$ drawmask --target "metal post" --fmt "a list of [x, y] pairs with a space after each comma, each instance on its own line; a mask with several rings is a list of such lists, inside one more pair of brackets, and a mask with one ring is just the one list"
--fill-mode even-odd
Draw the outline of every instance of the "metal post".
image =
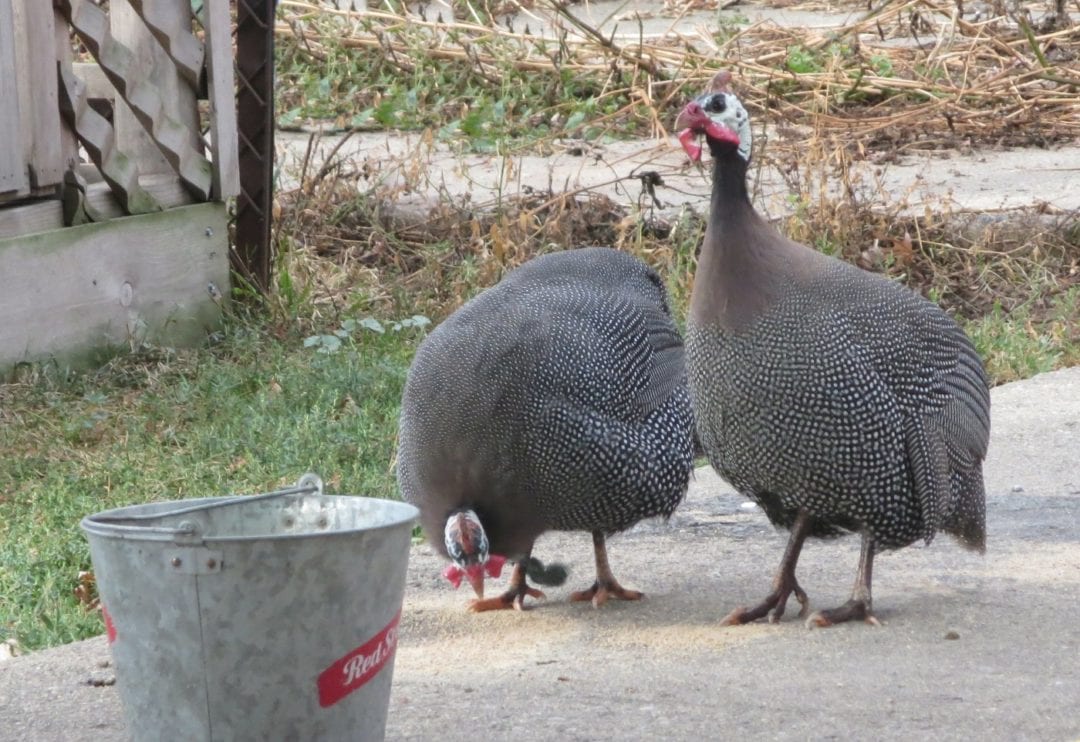
[[260, 291], [265, 292], [270, 284], [272, 260], [270, 238], [272, 186], [274, 153], [274, 24], [275, 0], [237, 0], [237, 99], [239, 146], [239, 167], [241, 191], [237, 201], [235, 236], [234, 268]]

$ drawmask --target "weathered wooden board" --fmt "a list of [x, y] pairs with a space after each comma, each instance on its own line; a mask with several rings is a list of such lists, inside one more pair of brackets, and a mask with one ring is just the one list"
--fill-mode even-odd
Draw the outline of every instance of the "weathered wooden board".
[[59, 109], [68, 129], [75, 132], [80, 142], [124, 206], [126, 213], [144, 213], [159, 210], [161, 206], [140, 187], [138, 167], [134, 160], [123, 153], [117, 146], [117, 133], [109, 122], [89, 105], [84, 83], [69, 70], [61, 67], [59, 71]]
[[211, 105], [211, 142], [214, 173], [213, 198], [220, 200], [238, 195], [240, 191], [239, 180], [237, 117], [234, 75], [233, 46], [229, 4], [228, 0], [209, 0], [205, 14], [206, 22], [207, 66], [209, 97]]
[[[60, 200], [54, 199], [0, 208], [0, 239], [56, 229], [64, 226], [63, 207]], [[194, 199], [177, 176], [166, 174], [140, 176], [139, 181], [140, 187], [164, 209], [170, 209], [195, 203]], [[95, 170], [98, 179], [87, 184], [85, 198], [93, 212], [102, 220], [126, 216], [123, 206], [119, 203], [108, 184], [100, 180], [100, 174]]]
[[146, 26], [176, 66], [178, 72], [186, 79], [193, 90], [198, 88], [199, 80], [204, 63], [204, 47], [192, 33], [191, 26], [191, 8], [189, 3], [179, 3], [174, 0], [128, 0], [129, 4], [142, 18]]
[[[53, 44], [54, 64], [54, 71], [61, 69], [71, 69], [73, 61], [73, 55], [69, 33], [69, 29], [62, 11], [54, 6], [53, 13], [54, 40]], [[74, 133], [61, 119], [60, 137], [61, 158], [65, 172], [70, 168], [76, 166], [80, 159], [78, 142]]]
[[23, 235], [60, 228], [63, 224], [63, 216], [62, 205], [59, 200], [51, 199], [0, 208], [0, 239]]
[[20, 90], [20, 110], [26, 159], [31, 188], [37, 193], [46, 193], [61, 183], [64, 171], [62, 156], [58, 109], [54, 43], [54, 12], [51, 4], [32, 0], [15, 0], [14, 6], [16, 58], [15, 74]]
[[[195, 170], [200, 159], [196, 153], [202, 147], [198, 132], [197, 102], [194, 89], [184, 81], [166, 52], [150, 32], [136, 10], [128, 0], [117, 0], [109, 4], [109, 24], [112, 38], [126, 48], [125, 54], [117, 51], [110, 57], [118, 64], [113, 71], [105, 64], [105, 73], [114, 74], [113, 83], [120, 83], [128, 104], [118, 100], [114, 118], [117, 134], [125, 149], [138, 161], [140, 173]], [[189, 2], [165, 2], [153, 0], [159, 22], [191, 29], [191, 8]], [[98, 10], [81, 1], [66, 0], [63, 4], [90, 17]], [[207, 177], [204, 191], [209, 191], [210, 183]]]
[[17, 75], [12, 72], [16, 70], [15, 28], [12, 0], [0, 0], [0, 70], [6, 71], [0, 77], [0, 145], [0, 200], [5, 195], [16, 198], [27, 193], [29, 185], [21, 129]]
[[[115, 101], [114, 118], [116, 136], [141, 173], [177, 171], [200, 201], [209, 199], [213, 180], [212, 164], [203, 156], [194, 89], [181, 79], [172, 61], [127, 0], [112, 0], [108, 14], [90, 0], [55, 0], [57, 6], [123, 99]], [[191, 9], [188, 3], [165, 3], [158, 0], [154, 5], [156, 20], [176, 30], [191, 24]], [[71, 71], [62, 71], [69, 92], [75, 79]], [[80, 80], [74, 85], [85, 89]]]
[[[158, 174], [141, 176], [138, 181], [142, 189], [148, 194], [165, 210], [194, 203], [194, 199], [184, 186], [180, 178], [172, 174]], [[121, 205], [105, 182], [89, 183], [86, 190], [86, 199], [97, 213], [103, 218], [112, 219], [126, 215]]]
[[145, 341], [160, 345], [177, 346], [199, 344], [220, 322], [219, 296], [228, 296], [229, 266], [225, 207], [219, 203], [208, 203], [0, 241], [0, 276], [4, 276], [4, 289], [0, 294], [0, 370], [6, 371], [19, 362], [55, 360], [62, 365], [81, 365], [104, 349], [130, 346]]
[[96, 62], [78, 62], [71, 65], [75, 76], [84, 82], [86, 89], [87, 99], [103, 99], [113, 101], [120, 97], [114, 86]]

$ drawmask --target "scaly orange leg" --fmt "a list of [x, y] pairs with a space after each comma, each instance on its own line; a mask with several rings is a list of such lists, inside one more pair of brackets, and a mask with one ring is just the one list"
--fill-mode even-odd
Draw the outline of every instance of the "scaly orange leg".
[[524, 600], [527, 595], [541, 600], [546, 597], [542, 591], [529, 587], [527, 584], [524, 564], [528, 556], [515, 564], [508, 589], [501, 595], [495, 598], [471, 600], [468, 608], [469, 612], [481, 612], [514, 608], [518, 610], [525, 610]]
[[643, 597], [643, 593], [623, 588], [614, 577], [607, 558], [605, 537], [601, 531], [593, 531], [593, 537], [597, 577], [592, 586], [586, 590], [573, 592], [570, 597], [571, 601], [591, 601], [595, 608], [599, 608], [611, 597], [626, 600], [638, 600]]

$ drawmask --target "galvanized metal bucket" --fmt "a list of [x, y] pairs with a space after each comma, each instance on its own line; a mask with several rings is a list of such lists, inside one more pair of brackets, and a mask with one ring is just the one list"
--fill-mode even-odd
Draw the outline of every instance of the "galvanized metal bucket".
[[419, 513], [406, 503], [360, 497], [323, 495], [319, 477], [307, 475], [294, 487], [251, 497], [219, 497], [125, 507], [85, 517], [80, 525], [87, 534], [127, 723], [136, 740], [383, 740], [412, 525]]

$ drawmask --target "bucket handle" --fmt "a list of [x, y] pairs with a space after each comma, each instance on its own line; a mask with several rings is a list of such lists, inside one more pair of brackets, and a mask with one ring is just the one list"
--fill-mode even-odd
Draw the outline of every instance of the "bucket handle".
[[114, 518], [92, 518], [99, 523], [112, 523], [111, 528], [117, 531], [144, 534], [151, 533], [167, 535], [184, 540], [198, 537], [198, 526], [194, 522], [184, 521], [177, 528], [158, 526], [133, 526], [119, 525], [119, 522], [159, 519], [164, 516], [184, 515], [229, 506], [242, 502], [246, 503], [270, 499], [293, 494], [323, 494], [324, 484], [320, 477], [316, 474], [310, 472], [303, 475], [294, 486], [252, 496], [240, 495], [224, 498], [215, 502], [190, 506], [162, 513], [146, 514], [138, 514]]

